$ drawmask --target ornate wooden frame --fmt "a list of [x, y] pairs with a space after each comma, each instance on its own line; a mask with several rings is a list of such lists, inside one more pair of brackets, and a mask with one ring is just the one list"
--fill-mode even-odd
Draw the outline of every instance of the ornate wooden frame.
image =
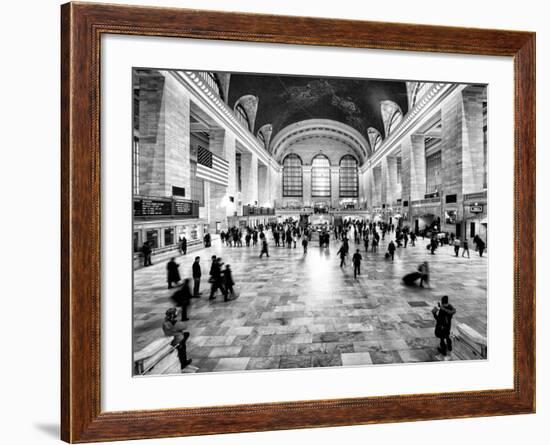
[[[62, 332], [61, 437], [68, 442], [84, 442], [330, 426], [527, 413], [535, 412], [535, 49], [535, 33], [401, 24], [160, 8], [70, 3], [62, 6], [61, 87], [62, 200], [61, 289]], [[507, 56], [513, 57], [515, 74], [514, 305], [514, 389], [259, 404], [218, 407], [122, 412], [102, 412], [100, 406], [100, 125], [100, 36], [105, 33], [351, 47]], [[530, 230], [520, 230], [519, 221], [529, 221]]]

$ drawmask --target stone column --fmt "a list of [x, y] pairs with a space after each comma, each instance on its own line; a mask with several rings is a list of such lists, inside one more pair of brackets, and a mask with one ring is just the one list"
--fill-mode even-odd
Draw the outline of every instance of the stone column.
[[463, 90], [462, 95], [462, 159], [462, 183], [463, 193], [474, 193], [483, 190], [484, 183], [484, 172], [483, 165], [484, 161], [483, 142], [483, 102], [486, 101], [485, 87], [476, 85], [470, 86]]
[[340, 167], [338, 166], [330, 166], [331, 180], [331, 206], [335, 208], [339, 208], [340, 192], [339, 181]]
[[372, 167], [369, 166], [363, 175], [364, 187], [364, 194], [365, 192], [364, 198], [366, 201], [366, 207], [372, 209], [373, 205], [374, 189], [373, 191]]
[[271, 202], [269, 190], [269, 186], [268, 169], [264, 164], [258, 164], [258, 170], [257, 174], [258, 178], [258, 200], [259, 206], [265, 206], [271, 204]]
[[372, 202], [373, 200], [373, 206], [381, 206], [382, 202], [382, 175], [381, 166], [377, 166], [372, 169], [372, 181], [373, 197]]
[[303, 166], [302, 165], [303, 183], [303, 198], [304, 205], [311, 205], [312, 201], [311, 190], [311, 165]]
[[411, 200], [415, 200], [424, 199], [426, 192], [426, 169], [425, 148], [424, 135], [411, 135], [410, 166], [410, 186]]
[[188, 195], [190, 184], [190, 102], [186, 89], [170, 75], [159, 71], [139, 74], [139, 153], [140, 195], [172, 197], [172, 186], [183, 187]]
[[275, 207], [280, 206], [282, 202], [282, 169], [273, 166], [270, 168], [271, 172], [271, 194]]
[[389, 183], [388, 162], [388, 155], [382, 158], [380, 165], [381, 175], [381, 204], [388, 204], [391, 202], [391, 198], [390, 194], [388, 190], [389, 186], [388, 181]]
[[404, 137], [401, 144], [401, 196], [403, 201], [410, 201], [411, 187], [411, 156], [412, 144], [409, 137]]
[[255, 154], [249, 152], [245, 152], [241, 154], [242, 177], [242, 201], [243, 205], [256, 205], [258, 198], [258, 160]]
[[398, 192], [397, 175], [397, 158], [394, 156], [387, 156], [386, 159], [386, 172], [387, 170], [386, 179], [387, 177], [386, 186], [386, 204], [392, 206], [400, 197]]
[[[223, 229], [227, 228], [227, 216], [231, 216], [235, 212], [236, 198], [236, 173], [235, 156], [236, 142], [233, 134], [222, 129], [215, 129], [210, 131], [209, 136], [209, 148], [212, 153], [228, 161], [229, 162], [228, 185], [227, 187], [214, 183], [209, 183], [209, 199], [208, 203], [209, 209], [209, 218], [208, 222], [210, 231], [214, 230], [216, 222], [220, 222]], [[233, 202], [230, 201], [230, 197], [234, 198]]]

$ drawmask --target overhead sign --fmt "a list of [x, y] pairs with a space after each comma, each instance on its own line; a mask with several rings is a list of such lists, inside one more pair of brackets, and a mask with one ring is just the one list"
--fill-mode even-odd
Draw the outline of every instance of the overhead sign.
[[483, 205], [471, 205], [470, 208], [470, 212], [473, 213], [482, 213], [483, 211]]

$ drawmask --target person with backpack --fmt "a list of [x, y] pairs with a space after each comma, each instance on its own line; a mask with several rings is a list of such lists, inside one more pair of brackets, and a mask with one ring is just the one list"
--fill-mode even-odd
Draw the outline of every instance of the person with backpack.
[[476, 234], [474, 238], [474, 242], [476, 245], [476, 249], [479, 253], [479, 256], [482, 257], [485, 249], [485, 242], [477, 235]]

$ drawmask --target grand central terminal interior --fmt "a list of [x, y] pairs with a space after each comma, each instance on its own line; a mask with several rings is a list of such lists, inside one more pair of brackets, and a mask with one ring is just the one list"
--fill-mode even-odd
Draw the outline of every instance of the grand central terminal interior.
[[487, 110], [487, 85], [470, 84], [144, 69], [133, 69], [133, 257], [134, 279], [133, 310], [133, 363], [134, 375], [270, 370], [296, 368], [360, 366], [422, 362], [443, 363], [456, 360], [478, 360], [487, 358]]

